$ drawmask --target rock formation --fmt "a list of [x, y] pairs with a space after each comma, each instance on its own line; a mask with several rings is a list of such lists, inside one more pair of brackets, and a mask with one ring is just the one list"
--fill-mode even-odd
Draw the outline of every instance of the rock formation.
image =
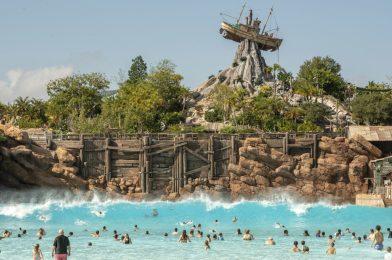
[[207, 97], [217, 84], [225, 84], [233, 88], [238, 87], [246, 89], [250, 96], [257, 92], [257, 87], [267, 79], [270, 76], [265, 74], [266, 63], [257, 44], [249, 40], [244, 40], [239, 44], [231, 67], [221, 71], [217, 75], [213, 76], [196, 88], [193, 94], [193, 100], [190, 101], [189, 105], [190, 107], [189, 112], [188, 123], [200, 123], [204, 122], [204, 113], [209, 109]]
[[73, 190], [85, 190], [87, 186], [87, 182], [81, 178], [77, 176], [78, 169], [75, 165], [76, 161], [75, 157], [63, 148], [59, 148], [56, 152], [58, 159], [53, 156], [51, 152], [41, 147], [31, 143], [26, 133], [15, 127], [10, 125], [0, 125], [0, 133], [7, 138], [0, 143], [0, 185], [7, 187], [16, 189], [45, 187], [50, 188], [63, 188]]

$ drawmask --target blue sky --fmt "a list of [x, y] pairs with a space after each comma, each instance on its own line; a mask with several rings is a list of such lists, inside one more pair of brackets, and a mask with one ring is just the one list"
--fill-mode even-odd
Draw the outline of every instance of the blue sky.
[[[45, 97], [47, 80], [75, 73], [96, 72], [104, 72], [114, 87], [120, 78], [119, 71], [126, 72], [134, 56], [142, 55], [150, 67], [158, 63], [161, 59], [168, 58], [177, 65], [177, 71], [184, 76], [184, 84], [192, 89], [220, 70], [230, 66], [237, 46], [235, 42], [223, 39], [219, 33], [221, 12], [237, 16], [244, 1], [234, 0], [169, 0], [165, 1], [151, 0], [121, 0], [109, 1], [87, 0], [36, 0], [2, 0], [0, 4], [0, 101], [9, 102], [17, 96]], [[387, 76], [392, 76], [392, 0], [248, 0], [247, 4], [263, 22], [272, 4], [275, 10], [272, 22], [276, 21], [280, 28], [280, 35], [284, 40], [279, 53], [264, 53], [268, 65], [278, 62], [288, 70], [296, 73], [299, 67], [305, 60], [318, 55], [330, 55], [342, 65], [342, 74], [348, 80], [362, 86], [369, 80], [388, 81]]]

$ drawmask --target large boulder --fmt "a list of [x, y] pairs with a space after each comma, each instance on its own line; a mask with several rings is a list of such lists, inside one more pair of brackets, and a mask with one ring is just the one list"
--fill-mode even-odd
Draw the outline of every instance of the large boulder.
[[0, 132], [1, 132], [6, 136], [14, 139], [20, 142], [27, 143], [29, 142], [29, 137], [27, 132], [20, 129], [10, 124], [0, 124]]
[[349, 167], [348, 176], [351, 183], [357, 184], [361, 184], [363, 180], [363, 178], [367, 173], [369, 160], [367, 156], [362, 155], [358, 155], [350, 162]]
[[380, 158], [382, 155], [382, 151], [378, 148], [366, 140], [362, 135], [357, 134], [353, 136], [352, 140], [353, 140], [362, 146], [364, 149], [377, 158]]
[[73, 166], [76, 161], [75, 155], [74, 157], [66, 148], [62, 147], [58, 147], [56, 150], [56, 154], [57, 158], [60, 163], [69, 166]]

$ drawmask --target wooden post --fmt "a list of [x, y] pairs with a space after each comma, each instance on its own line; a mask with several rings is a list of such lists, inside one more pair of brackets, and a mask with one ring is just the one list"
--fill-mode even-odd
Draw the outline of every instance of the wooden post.
[[82, 134], [80, 134], [80, 147], [79, 151], [80, 167], [80, 171], [85, 174], [83, 174], [85, 179], [88, 177], [87, 174], [87, 169], [83, 169], [85, 168], [84, 159], [84, 135]]
[[236, 142], [235, 137], [233, 134], [231, 137], [231, 150], [230, 159], [230, 163], [235, 164], [236, 164]]
[[285, 144], [284, 142], [284, 147], [285, 149], [284, 154], [289, 154], [289, 133], [287, 132], [286, 131], [284, 140]]
[[139, 146], [140, 150], [139, 155], [139, 169], [140, 179], [139, 183], [143, 193], [144, 191], [144, 152], [143, 147], [144, 149], [143, 143], [143, 139], [140, 139], [139, 142]]
[[208, 175], [208, 179], [212, 179], [215, 175], [215, 171], [214, 156], [214, 139], [213, 135], [211, 135], [209, 140], [208, 149], [208, 159], [210, 163], [210, 169]]
[[[150, 149], [144, 149], [143, 158], [143, 163], [144, 165], [143, 170], [143, 183], [142, 190], [143, 192], [148, 193], [149, 193], [149, 174], [150, 168], [149, 164], [150, 162], [148, 156], [148, 150]], [[145, 146], [149, 146], [149, 136], [144, 136], [143, 139], [143, 149]], [[144, 191], [143, 190], [144, 187]]]
[[175, 138], [174, 136], [173, 144], [174, 148], [173, 167], [173, 192], [177, 192], [176, 193], [179, 191], [178, 186], [178, 150], [176, 146], [177, 140], [176, 136]]
[[[186, 185], [187, 183], [187, 176], [185, 174], [187, 171], [187, 165], [186, 150], [182, 147], [181, 146], [182, 152], [182, 173], [183, 183], [182, 187]], [[186, 140], [186, 134], [182, 134], [182, 141], [185, 142]]]
[[111, 156], [109, 148], [110, 144], [110, 138], [106, 138], [105, 141], [105, 171], [106, 181], [109, 182], [111, 178]]
[[318, 151], [318, 143], [317, 134], [313, 134], [313, 150], [312, 148], [313, 152], [312, 156], [313, 158], [313, 167], [317, 167], [317, 163]]

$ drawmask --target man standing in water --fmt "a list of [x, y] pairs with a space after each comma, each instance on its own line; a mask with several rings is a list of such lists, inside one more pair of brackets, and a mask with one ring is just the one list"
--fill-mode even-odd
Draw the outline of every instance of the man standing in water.
[[56, 258], [54, 259], [56, 260], [67, 260], [67, 256], [70, 256], [70, 250], [71, 252], [70, 243], [68, 237], [64, 236], [64, 230], [62, 229], [60, 229], [58, 233], [60, 234], [55, 238], [53, 245], [52, 253], [52, 257]]
[[377, 250], [381, 251], [383, 248], [384, 237], [382, 232], [381, 231], [381, 227], [382, 226], [378, 225], [376, 227], [376, 232], [374, 233], [374, 237], [372, 242], [374, 243], [374, 248]]

